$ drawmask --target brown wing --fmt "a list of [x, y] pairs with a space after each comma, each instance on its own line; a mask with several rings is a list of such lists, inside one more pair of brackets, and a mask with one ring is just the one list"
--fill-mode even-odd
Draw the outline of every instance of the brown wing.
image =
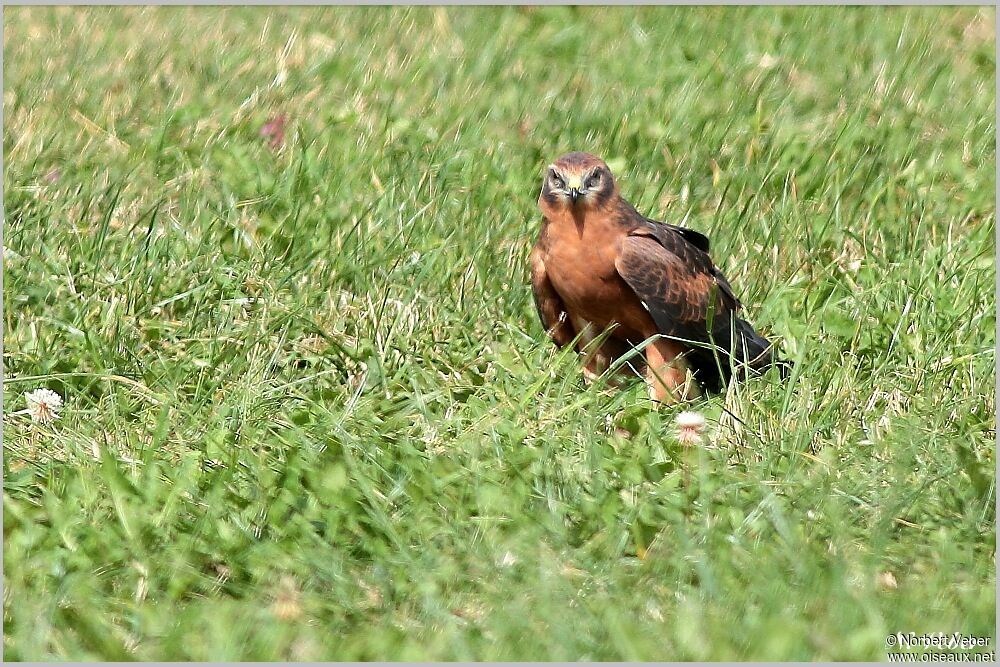
[[695, 230], [659, 221], [640, 215], [646, 224], [642, 228], [659, 241], [663, 245], [668, 248], [677, 245], [677, 241], [674, 235], [678, 235], [685, 241], [699, 251], [703, 252], [710, 267], [710, 271], [723, 292], [734, 304], [734, 310], [740, 310], [742, 306], [725, 276], [711, 261], [709, 255], [710, 243], [708, 238]]
[[[741, 306], [726, 278], [701, 248], [708, 241], [695, 243], [665, 225], [645, 220], [623, 239], [616, 265], [619, 274], [640, 298], [661, 334], [697, 343], [691, 346], [688, 359], [701, 383], [714, 390], [719, 390], [735, 370], [741, 377], [747, 367], [759, 372], [776, 363], [786, 375], [789, 364], [776, 359], [772, 344], [737, 315]], [[711, 310], [711, 326], [708, 321]]]
[[707, 319], [709, 315], [709, 304], [712, 303], [713, 335], [710, 339], [718, 341], [719, 335], [725, 333], [727, 337], [731, 315], [739, 306], [726, 282], [724, 286], [716, 277], [717, 272], [708, 255], [669, 229], [654, 230], [644, 226], [633, 230], [622, 242], [619, 256], [616, 261], [617, 271], [639, 297], [662, 334], [700, 343], [710, 343]]
[[532, 290], [538, 314], [547, 333], [560, 348], [572, 342], [575, 335], [571, 325], [564, 305], [547, 276], [541, 247], [537, 244], [531, 252], [530, 261]]
[[703, 252], [710, 253], [710, 241], [706, 236], [690, 228], [682, 227], [643, 216], [646, 221], [654, 225], [660, 225], [668, 229], [681, 235], [687, 241]]

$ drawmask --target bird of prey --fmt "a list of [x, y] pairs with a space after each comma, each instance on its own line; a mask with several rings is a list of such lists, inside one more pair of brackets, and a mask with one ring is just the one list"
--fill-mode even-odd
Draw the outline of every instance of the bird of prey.
[[530, 255], [532, 289], [539, 316], [548, 334], [560, 348], [573, 343], [584, 356], [584, 374], [592, 379], [635, 348], [642, 348], [643, 355], [633, 353], [635, 373], [644, 373], [652, 400], [669, 404], [697, 397], [703, 388], [718, 392], [733, 376], [742, 377], [748, 370], [761, 372], [774, 364], [785, 373], [788, 363], [778, 359], [772, 345], [739, 316], [741, 305], [730, 284], [709, 255], [709, 239], [696, 231], [646, 218], [624, 199], [605, 161], [593, 155], [576, 151], [560, 157], [546, 170], [538, 203], [544, 218], [538, 239]]

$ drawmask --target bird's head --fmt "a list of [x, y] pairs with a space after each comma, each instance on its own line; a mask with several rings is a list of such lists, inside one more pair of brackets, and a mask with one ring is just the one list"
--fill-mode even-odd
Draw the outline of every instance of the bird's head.
[[547, 168], [539, 198], [539, 205], [544, 209], [557, 210], [570, 209], [578, 211], [585, 209], [599, 208], [616, 195], [617, 187], [613, 176], [605, 161], [591, 154], [580, 152], [571, 152], [559, 158]]

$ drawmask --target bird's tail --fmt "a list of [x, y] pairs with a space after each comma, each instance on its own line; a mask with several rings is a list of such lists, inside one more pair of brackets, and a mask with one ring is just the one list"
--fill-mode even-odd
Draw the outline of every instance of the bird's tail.
[[777, 368], [782, 379], [786, 379], [791, 372], [792, 362], [777, 357], [777, 352], [773, 344], [762, 336], [745, 320], [735, 318], [733, 330], [735, 334], [732, 338], [732, 348], [729, 353], [733, 361], [737, 373], [741, 373], [741, 369], [747, 369], [761, 374], [772, 367]]
[[711, 391], [720, 391], [734, 374], [740, 380], [751, 374], [760, 374], [772, 367], [776, 367], [782, 379], [786, 379], [791, 371], [792, 363], [778, 357], [774, 344], [762, 336], [747, 321], [733, 317], [732, 326], [721, 327], [717, 330], [714, 342], [715, 349], [702, 349], [693, 351], [689, 359], [699, 379], [705, 387]]

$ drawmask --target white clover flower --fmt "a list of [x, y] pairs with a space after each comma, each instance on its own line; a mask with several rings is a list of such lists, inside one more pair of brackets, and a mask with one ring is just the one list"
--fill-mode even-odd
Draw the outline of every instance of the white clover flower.
[[706, 423], [705, 417], [699, 413], [691, 411], [685, 411], [678, 414], [676, 418], [677, 432], [678, 441], [683, 445], [688, 446], [692, 446], [700, 443], [702, 439], [702, 435], [705, 429]]
[[46, 388], [42, 388], [25, 393], [25, 399], [27, 406], [27, 411], [33, 421], [40, 423], [48, 423], [53, 421], [58, 418], [60, 409], [62, 408], [63, 402], [62, 398], [55, 392]]

